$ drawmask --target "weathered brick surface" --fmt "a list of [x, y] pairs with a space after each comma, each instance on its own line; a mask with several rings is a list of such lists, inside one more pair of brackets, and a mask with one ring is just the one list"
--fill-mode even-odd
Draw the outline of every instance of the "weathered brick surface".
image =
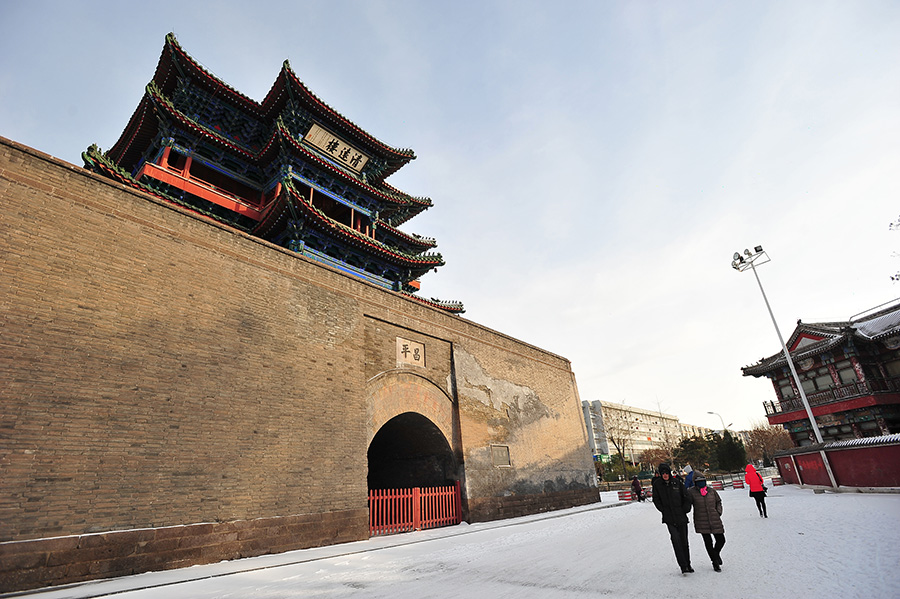
[[[39, 586], [77, 582], [102, 577], [120, 576], [152, 570], [161, 570], [356, 540], [361, 538], [351, 532], [367, 526], [367, 509], [280, 518], [267, 518], [248, 521], [181, 526], [135, 531], [119, 531], [89, 535], [0, 543], [0, 591], [11, 591]], [[242, 529], [239, 536], [235, 525]]]
[[[461, 464], [464, 496], [474, 519], [496, 512], [490, 498], [533, 496], [525, 510], [558, 503], [554, 493], [589, 490], [592, 471], [574, 378], [567, 360], [468, 321], [386, 291], [24, 147], [0, 138], [0, 525], [0, 550], [18, 560], [0, 585], [59, 582], [356, 539], [366, 536], [366, 444], [392, 414], [413, 410], [427, 416], [443, 432]], [[397, 363], [397, 336], [425, 345], [425, 367]], [[491, 465], [490, 444], [510, 446], [510, 468]], [[47, 549], [50, 537], [84, 539], [84, 546]], [[281, 522], [263, 535], [246, 521]], [[89, 567], [78, 559], [92, 551], [99, 562]]]
[[525, 495], [521, 496], [491, 497], [470, 499], [471, 522], [490, 521], [567, 508], [598, 502], [598, 489], [575, 489], [574, 490]]

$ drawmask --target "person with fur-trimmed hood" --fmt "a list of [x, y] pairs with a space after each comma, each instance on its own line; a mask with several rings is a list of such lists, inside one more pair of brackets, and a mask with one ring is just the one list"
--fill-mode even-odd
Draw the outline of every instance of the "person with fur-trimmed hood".
[[658, 475], [652, 479], [651, 485], [654, 506], [662, 515], [662, 522], [667, 525], [676, 558], [683, 574], [694, 572], [691, 564], [687, 529], [689, 522], [687, 514], [691, 509], [692, 505], [686, 494], [684, 486], [680, 478], [672, 474], [669, 464], [663, 463], [658, 466]]
[[702, 536], [708, 554], [711, 560], [714, 571], [721, 572], [721, 550], [725, 543], [724, 527], [721, 517], [723, 511], [721, 498], [715, 489], [708, 486], [705, 478], [699, 471], [694, 478], [694, 486], [687, 490], [688, 497], [693, 507], [695, 531]]

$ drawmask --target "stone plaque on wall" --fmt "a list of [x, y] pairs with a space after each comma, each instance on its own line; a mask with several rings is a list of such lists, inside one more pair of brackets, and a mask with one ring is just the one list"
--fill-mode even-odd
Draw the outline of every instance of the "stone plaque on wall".
[[425, 348], [424, 344], [397, 337], [396, 339], [397, 359], [398, 365], [412, 365], [425, 367]]

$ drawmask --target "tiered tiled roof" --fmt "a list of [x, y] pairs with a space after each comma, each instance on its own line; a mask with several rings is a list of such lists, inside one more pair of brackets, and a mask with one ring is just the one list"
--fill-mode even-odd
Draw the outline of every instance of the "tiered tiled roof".
[[[900, 334], [900, 303], [854, 320], [818, 323], [804, 323], [798, 320], [797, 326], [786, 343], [793, 361], [795, 362], [822, 354], [855, 339], [868, 340], [878, 340]], [[756, 364], [742, 368], [744, 375], [761, 376], [788, 365], [783, 351], [767, 358], [763, 358]]]
[[[127, 185], [337, 266], [346, 259], [348, 271], [364, 274], [364, 278], [408, 294], [418, 289], [414, 279], [444, 263], [439, 253], [424, 253], [436, 246], [435, 240], [399, 231], [396, 227], [433, 205], [429, 199], [409, 195], [388, 184], [384, 179], [416, 157], [412, 150], [395, 148], [379, 141], [315, 96], [298, 78], [286, 60], [263, 102], [256, 102], [214, 76], [181, 48], [173, 34], [168, 34], [153, 79], [119, 139], [105, 155], [94, 145], [83, 154], [85, 166]], [[463, 311], [461, 303], [413, 298], [456, 314]]]

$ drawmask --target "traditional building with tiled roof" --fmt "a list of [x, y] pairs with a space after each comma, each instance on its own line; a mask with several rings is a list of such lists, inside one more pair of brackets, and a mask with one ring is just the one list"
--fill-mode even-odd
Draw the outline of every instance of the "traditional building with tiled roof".
[[[844, 321], [817, 323], [799, 322], [786, 344], [825, 442], [900, 433], [900, 303]], [[741, 369], [745, 376], [766, 377], [773, 381], [776, 400], [763, 402], [769, 424], [785, 426], [797, 447], [815, 443], [812, 428], [783, 351]]]
[[[119, 139], [106, 154], [93, 145], [82, 155], [87, 168], [127, 185], [272, 242], [396, 292], [410, 295], [418, 293], [420, 276], [444, 264], [433, 239], [403, 232], [397, 228], [432, 205], [430, 199], [411, 196], [388, 184], [384, 179], [415, 158], [413, 150], [393, 148], [379, 141], [316, 97], [296, 76], [286, 61], [262, 103], [248, 98], [207, 71], [181, 48], [172, 33], [168, 35], [152, 81]], [[464, 312], [460, 302], [413, 298], [452, 313]]]

